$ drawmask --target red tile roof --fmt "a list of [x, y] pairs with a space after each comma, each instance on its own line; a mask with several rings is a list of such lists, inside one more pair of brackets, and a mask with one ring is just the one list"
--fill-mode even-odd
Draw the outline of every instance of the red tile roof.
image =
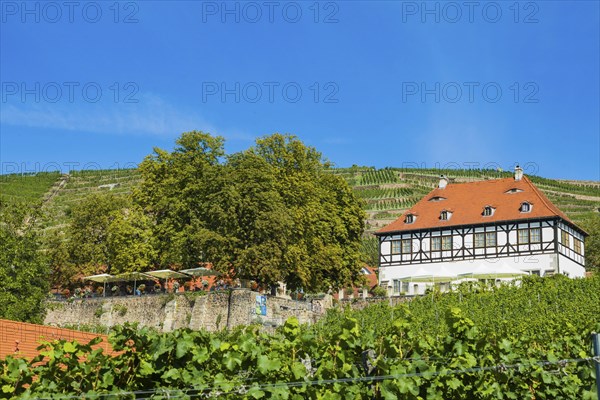
[[[395, 221], [379, 230], [375, 234], [467, 225], [475, 225], [505, 221], [559, 217], [574, 226], [576, 225], [548, 199], [527, 177], [523, 176], [522, 180], [516, 181], [513, 177], [509, 178], [463, 183], [450, 183], [443, 189], [437, 188], [433, 190]], [[447, 220], [440, 220], [440, 213], [444, 210], [451, 211], [453, 215]], [[531, 212], [520, 212], [522, 202], [527, 202], [532, 205]], [[495, 209], [492, 216], [483, 216], [485, 206], [490, 206]], [[408, 214], [416, 215], [413, 223], [406, 223], [405, 219]], [[442, 197], [446, 200], [436, 201], [429, 201], [436, 197]], [[520, 190], [513, 193], [505, 193], [512, 189]]]
[[4, 359], [8, 355], [30, 359], [40, 354], [37, 349], [41, 341], [51, 341], [56, 339], [75, 340], [82, 344], [86, 344], [95, 337], [102, 337], [102, 342], [92, 347], [104, 349], [104, 352], [108, 354], [114, 354], [112, 348], [108, 342], [106, 335], [84, 332], [68, 329], [13, 321], [0, 319], [0, 359]]

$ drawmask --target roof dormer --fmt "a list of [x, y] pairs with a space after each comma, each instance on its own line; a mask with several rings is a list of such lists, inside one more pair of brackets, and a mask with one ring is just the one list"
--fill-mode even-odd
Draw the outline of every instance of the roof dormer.
[[482, 214], [484, 217], [488, 217], [493, 215], [495, 211], [495, 207], [491, 206], [492, 205], [488, 205], [483, 208]]
[[519, 210], [522, 213], [528, 213], [532, 211], [533, 206], [530, 202], [526, 201], [525, 201], [521, 203]]
[[410, 224], [414, 223], [416, 219], [416, 215], [411, 213], [408, 213], [405, 218], [405, 222], [406, 224]]
[[524, 190], [517, 188], [512, 188], [504, 192], [507, 194], [511, 194], [523, 192]]
[[446, 200], [446, 198], [441, 196], [435, 196], [429, 199], [429, 201], [433, 202], [437, 202], [441, 201]]
[[453, 213], [449, 210], [445, 210], [445, 209], [440, 212], [440, 216], [439, 219], [443, 221], [446, 221], [450, 219]]

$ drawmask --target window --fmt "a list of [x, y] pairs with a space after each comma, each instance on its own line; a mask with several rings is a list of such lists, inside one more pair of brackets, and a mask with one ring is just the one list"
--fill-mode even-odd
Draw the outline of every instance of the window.
[[413, 214], [408, 214], [405, 219], [405, 223], [409, 224], [414, 222], [415, 218]]
[[519, 229], [518, 232], [518, 243], [521, 244], [528, 244], [529, 242], [529, 230], [527, 229]]
[[406, 239], [402, 240], [402, 250], [401, 248], [402, 254], [410, 254], [412, 251], [412, 241], [409, 239]]
[[485, 247], [485, 234], [483, 233], [478, 233], [474, 234], [474, 247], [477, 248], [481, 248]]
[[393, 294], [398, 295], [396, 294], [400, 294], [401, 290], [401, 283], [403, 283], [399, 280], [393, 280]]
[[392, 254], [410, 254], [412, 250], [412, 241], [409, 239], [404, 239], [402, 240], [395, 240], [391, 241], [391, 246]]
[[430, 201], [436, 202], [446, 200], [446, 198], [440, 196], [436, 196], [431, 198], [428, 200]]
[[495, 247], [497, 243], [497, 233], [495, 232], [487, 232], [485, 236], [486, 243], [486, 247]]
[[443, 236], [442, 239], [442, 250], [451, 250], [452, 248], [452, 237], [450, 236]]
[[401, 293], [408, 293], [409, 287], [409, 282], [402, 282], [401, 289]]
[[533, 243], [540, 243], [541, 241], [541, 229], [539, 228], [531, 228], [530, 231], [530, 242]]
[[391, 253], [394, 254], [400, 254], [401, 252], [401, 241], [399, 240], [392, 240], [391, 243]]
[[474, 233], [474, 244], [475, 248], [495, 247], [497, 243], [497, 232], [489, 232], [485, 233]]
[[485, 206], [483, 212], [483, 216], [492, 216], [494, 211], [493, 207], [489, 206]]
[[520, 210], [521, 212], [526, 213], [530, 212], [532, 207], [532, 205], [531, 204], [527, 202], [523, 202], [521, 205]]
[[434, 251], [440, 251], [442, 246], [441, 243], [441, 237], [435, 237], [431, 238], [431, 250]]
[[541, 228], [531, 228], [529, 229], [518, 229], [518, 244], [541, 243]]
[[578, 254], [582, 254], [582, 241], [578, 239], [574, 239], [574, 251]]
[[440, 214], [440, 219], [443, 220], [448, 220], [448, 212], [446, 211], [442, 211]]
[[561, 230], [561, 234], [560, 243], [563, 245], [568, 247], [569, 245], [569, 236], [567, 231]]

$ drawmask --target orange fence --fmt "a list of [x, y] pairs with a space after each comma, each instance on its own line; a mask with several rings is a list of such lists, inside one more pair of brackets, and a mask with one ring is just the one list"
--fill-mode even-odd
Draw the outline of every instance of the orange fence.
[[93, 348], [103, 348], [105, 353], [113, 354], [112, 347], [108, 343], [106, 335], [78, 331], [74, 330], [42, 325], [18, 322], [8, 320], [0, 319], [0, 360], [9, 355], [24, 357], [30, 359], [39, 354], [37, 349], [41, 341], [51, 341], [56, 339], [77, 340], [79, 343], [86, 344], [92, 339], [99, 336], [104, 340]]

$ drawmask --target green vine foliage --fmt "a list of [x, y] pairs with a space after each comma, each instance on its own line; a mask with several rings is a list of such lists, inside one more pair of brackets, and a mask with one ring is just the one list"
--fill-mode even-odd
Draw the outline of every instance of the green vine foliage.
[[396, 307], [377, 304], [360, 311], [332, 311], [321, 323], [311, 326], [300, 325], [294, 317], [273, 334], [263, 333], [257, 325], [213, 333], [185, 330], [161, 333], [132, 325], [117, 327], [109, 337], [117, 356], [108, 356], [101, 350], [75, 342], [59, 341], [45, 343], [41, 348], [41, 355], [30, 362], [10, 357], [0, 361], [0, 396], [19, 398], [59, 398], [67, 396], [90, 398], [157, 398], [291, 399], [596, 399], [590, 332], [600, 330], [600, 278], [573, 280], [557, 278], [550, 279], [526, 279], [521, 286], [460, 288], [456, 293], [430, 295]]

